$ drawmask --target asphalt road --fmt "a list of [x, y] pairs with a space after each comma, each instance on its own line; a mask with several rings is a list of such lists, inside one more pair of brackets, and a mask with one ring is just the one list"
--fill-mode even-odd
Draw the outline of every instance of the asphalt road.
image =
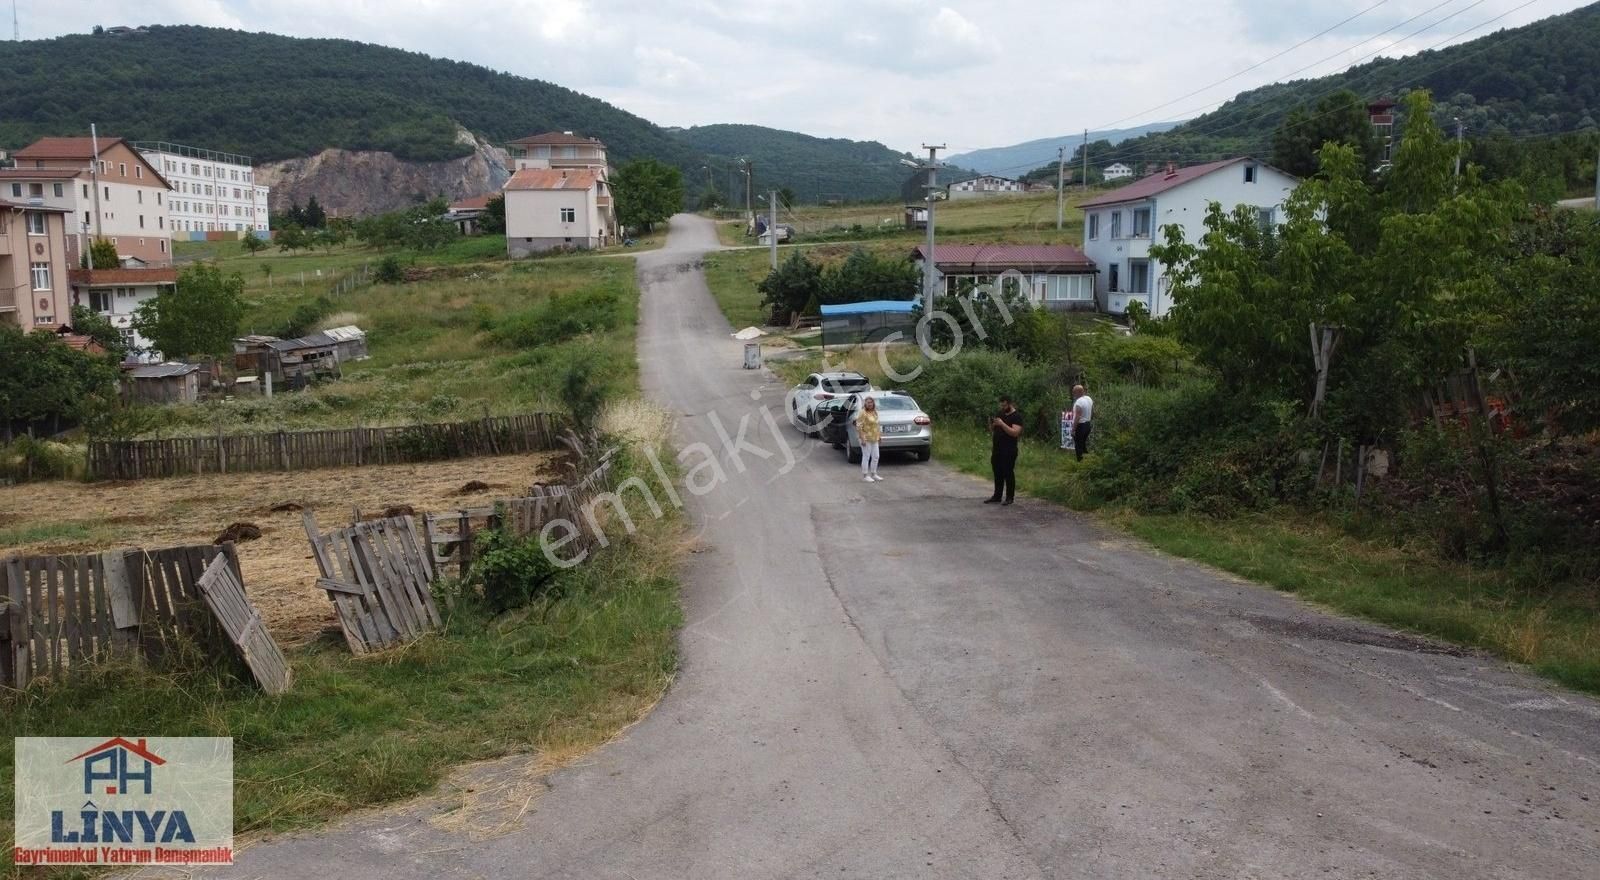
[[618, 741], [544, 781], [548, 789], [511, 833], [481, 841], [435, 828], [420, 808], [349, 820], [325, 832], [251, 847], [225, 877], [473, 878], [957, 878], [1600, 878], [1600, 702], [1563, 692], [1496, 661], [1317, 612], [1288, 597], [1146, 550], [1059, 509], [1025, 499], [1009, 509], [980, 504], [989, 487], [934, 463], [885, 462], [885, 483], [864, 484], [838, 453], [761, 418], [763, 406], [780, 418], [784, 389], [768, 373], [741, 370], [741, 349], [705, 289], [697, 258], [717, 243], [707, 220], [676, 217], [666, 249], [638, 257], [642, 291], [641, 363], [648, 393], [678, 412], [683, 443], [716, 447], [748, 417], [750, 450], [717, 461], [688, 452], [689, 480], [706, 494], [684, 494], [706, 550], [689, 557], [681, 676], [656, 711]]

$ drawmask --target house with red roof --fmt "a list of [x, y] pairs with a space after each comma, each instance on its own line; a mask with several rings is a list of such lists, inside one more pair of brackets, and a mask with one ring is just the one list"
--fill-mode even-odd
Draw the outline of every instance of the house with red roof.
[[168, 197], [173, 187], [158, 168], [121, 137], [103, 136], [96, 139], [89, 137], [45, 137], [13, 153], [14, 167], [0, 169], [0, 198], [66, 211], [66, 262], [76, 266], [96, 236], [113, 242], [122, 261], [143, 265], [170, 265], [172, 260]]
[[1171, 166], [1081, 203], [1084, 214], [1083, 252], [1099, 269], [1095, 283], [1095, 300], [1101, 310], [1116, 315], [1126, 314], [1130, 303], [1139, 302], [1153, 316], [1165, 315], [1173, 304], [1164, 267], [1150, 256], [1150, 246], [1162, 237], [1162, 228], [1177, 225], [1186, 241], [1198, 245], [1204, 233], [1204, 220], [1210, 204], [1216, 202], [1229, 211], [1241, 205], [1253, 206], [1263, 224], [1281, 224], [1283, 204], [1299, 182], [1297, 178], [1248, 156], [1181, 168]]
[[[936, 283], [943, 294], [956, 295], [972, 289], [993, 289], [1025, 295], [1034, 306], [1055, 310], [1091, 310], [1095, 308], [1094, 281], [1097, 268], [1084, 252], [1070, 245], [976, 245], [936, 244], [933, 253]], [[927, 245], [917, 245], [911, 258], [921, 273], [928, 257]]]

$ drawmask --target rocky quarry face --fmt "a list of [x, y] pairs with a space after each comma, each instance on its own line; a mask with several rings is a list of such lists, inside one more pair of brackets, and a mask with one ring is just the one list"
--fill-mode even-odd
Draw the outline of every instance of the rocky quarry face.
[[462, 129], [458, 133], [458, 141], [471, 145], [473, 152], [464, 158], [433, 162], [404, 161], [387, 152], [329, 149], [312, 156], [262, 164], [256, 167], [256, 180], [271, 187], [270, 207], [273, 212], [286, 211], [293, 201], [305, 206], [313, 194], [330, 216], [354, 217], [397, 210], [440, 195], [451, 201], [499, 191], [509, 174], [509, 158], [507, 152]]

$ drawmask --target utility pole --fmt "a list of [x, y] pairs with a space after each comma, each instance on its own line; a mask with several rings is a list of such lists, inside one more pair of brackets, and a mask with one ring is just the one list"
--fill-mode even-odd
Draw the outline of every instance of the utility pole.
[[930, 309], [936, 301], [935, 280], [937, 273], [935, 255], [935, 197], [937, 189], [937, 151], [945, 149], [945, 145], [933, 145], [923, 144], [924, 149], [928, 149], [928, 161], [924, 167], [927, 172], [927, 258], [924, 262], [923, 309]]
[[739, 159], [740, 162], [743, 167], [746, 180], [746, 205], [747, 221], [753, 225], [752, 189], [753, 165], [747, 159]]
[[1081, 191], [1086, 192], [1088, 180], [1088, 131], [1086, 128], [1083, 135], [1082, 155], [1082, 172]]
[[1462, 150], [1464, 127], [1459, 117], [1455, 117], [1456, 131], [1456, 152], [1454, 174], [1456, 177], [1460, 177], [1462, 160]]
[[[90, 169], [93, 190], [94, 232], [96, 242], [102, 238], [102, 214], [100, 200], [101, 189], [98, 174], [99, 156], [97, 133], [97, 128], [95, 124], [91, 124], [91, 148], [92, 152]], [[89, 269], [94, 269], [92, 255], [89, 262]]]
[[1061, 145], [1058, 149], [1058, 171], [1057, 194], [1057, 220], [1056, 227], [1058, 231], [1062, 230], [1064, 221], [1064, 159], [1065, 147]]
[[768, 194], [769, 218], [767, 230], [770, 241], [770, 267], [775, 271], [778, 267], [778, 261], [777, 212], [778, 194], [776, 190], [771, 190]]
[[1597, 151], [1596, 172], [1595, 206], [1596, 211], [1600, 213], [1600, 151]]

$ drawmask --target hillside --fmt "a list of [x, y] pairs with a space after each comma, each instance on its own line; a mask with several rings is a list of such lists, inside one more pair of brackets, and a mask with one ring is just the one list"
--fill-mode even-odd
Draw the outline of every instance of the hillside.
[[[703, 166], [744, 154], [757, 165], [758, 185], [788, 186], [807, 199], [825, 192], [861, 197], [894, 198], [908, 172], [895, 164], [899, 156], [880, 144], [831, 140], [751, 126], [708, 126], [675, 133], [602, 101], [551, 83], [494, 71], [478, 65], [348, 40], [308, 39], [195, 26], [153, 26], [140, 33], [71, 35], [45, 40], [0, 43], [0, 148], [17, 148], [43, 135], [83, 134], [93, 121], [101, 132], [139, 140], [164, 140], [248, 155], [271, 166], [276, 179], [303, 200], [310, 191], [357, 189], [337, 169], [361, 167], [364, 180], [399, 179], [409, 187], [423, 181], [445, 195], [473, 194], [497, 185], [494, 156], [475, 138], [492, 145], [538, 131], [572, 130], [603, 139], [617, 162], [650, 155], [683, 169], [692, 193], [704, 184]], [[407, 202], [417, 193], [370, 193], [367, 200], [318, 197], [330, 207], [356, 212]], [[766, 176], [769, 169], [785, 169], [781, 177]]]
[[[1205, 161], [1229, 155], [1270, 153], [1272, 132], [1290, 110], [1344, 88], [1366, 98], [1395, 97], [1417, 87], [1432, 90], [1442, 120], [1460, 117], [1470, 137], [1486, 135], [1525, 138], [1596, 129], [1600, 114], [1600, 7], [1599, 3], [1517, 28], [1488, 33], [1466, 42], [1397, 59], [1377, 58], [1335, 75], [1273, 84], [1242, 93], [1216, 109], [1166, 132], [1129, 139], [1090, 159], [1098, 165], [1120, 160], [1132, 164]], [[1435, 43], [1485, 20], [1466, 15], [1428, 34]]]
[[[980, 173], [1015, 177], [1039, 165], [1042, 158], [1053, 156], [1059, 147], [1065, 146], [1070, 154], [1079, 148], [1083, 139], [1081, 132], [1054, 137], [1042, 138], [1006, 146], [980, 149], [949, 156], [949, 161]], [[1143, 135], [1167, 130], [1177, 126], [1178, 122], [1161, 122], [1129, 128], [1089, 131], [1090, 142], [1103, 140], [1115, 144]]]

